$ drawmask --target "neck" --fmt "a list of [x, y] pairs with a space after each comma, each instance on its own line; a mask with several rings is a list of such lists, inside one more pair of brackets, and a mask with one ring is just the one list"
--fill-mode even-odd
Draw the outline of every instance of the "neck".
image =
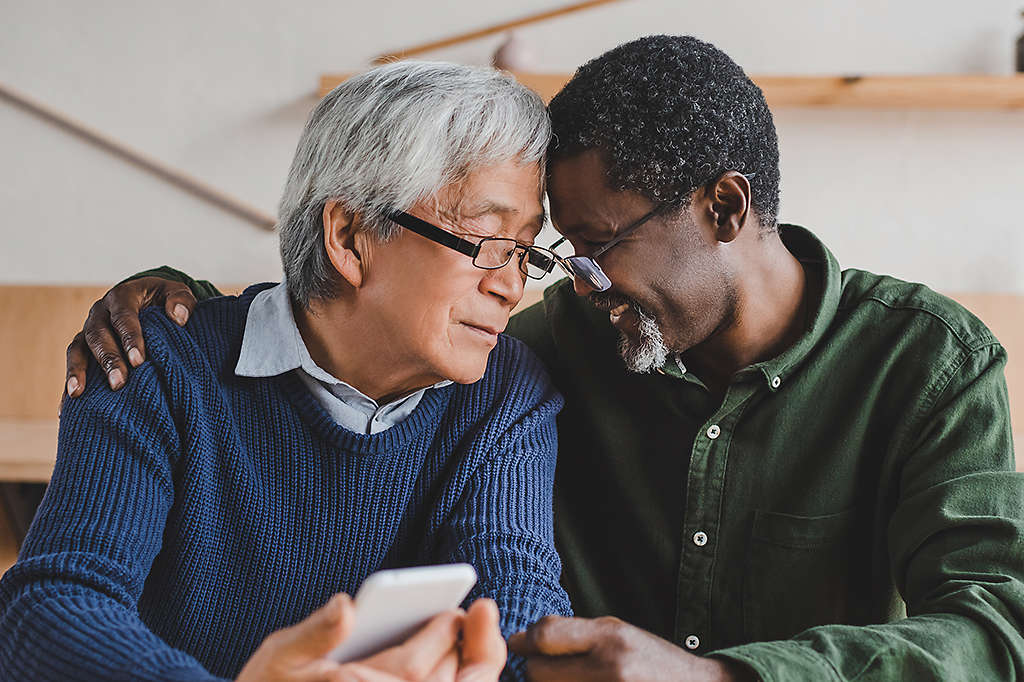
[[344, 381], [381, 405], [438, 382], [442, 378], [429, 376], [410, 367], [409, 360], [397, 353], [378, 323], [359, 310], [357, 306], [343, 296], [336, 299], [312, 301], [309, 311], [293, 303], [293, 312], [302, 339], [315, 363], [333, 376]]
[[708, 339], [686, 352], [684, 360], [713, 391], [723, 392], [734, 374], [745, 367], [777, 356], [793, 345], [805, 330], [810, 308], [814, 303], [810, 299], [805, 272], [799, 261], [787, 250], [777, 232], [769, 235], [748, 249], [752, 257], [743, 262], [742, 275], [735, 283], [734, 309]]

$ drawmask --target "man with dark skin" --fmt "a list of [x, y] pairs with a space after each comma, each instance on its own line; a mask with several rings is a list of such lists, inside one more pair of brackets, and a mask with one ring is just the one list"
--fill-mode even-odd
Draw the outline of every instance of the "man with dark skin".
[[[652, 36], [619, 47], [583, 66], [550, 106], [556, 137], [549, 152], [548, 191], [553, 223], [579, 256], [592, 255], [611, 286], [602, 292], [582, 275], [550, 286], [543, 301], [513, 317], [507, 332], [524, 340], [545, 361], [567, 402], [559, 421], [560, 448], [555, 493], [556, 540], [564, 562], [563, 580], [579, 618], [549, 617], [509, 640], [538, 680], [1013, 679], [1024, 676], [1024, 484], [1015, 469], [1003, 367], [1006, 353], [983, 325], [959, 306], [922, 286], [854, 270], [841, 271], [832, 254], [807, 229], [777, 224], [779, 172], [775, 129], [761, 92], [725, 54], [691, 37]], [[199, 298], [216, 293], [209, 285], [166, 268], [120, 284], [98, 303], [68, 352], [68, 393], [79, 394], [90, 349], [116, 389], [146, 355], [136, 316], [145, 305], [160, 304], [182, 325]]]

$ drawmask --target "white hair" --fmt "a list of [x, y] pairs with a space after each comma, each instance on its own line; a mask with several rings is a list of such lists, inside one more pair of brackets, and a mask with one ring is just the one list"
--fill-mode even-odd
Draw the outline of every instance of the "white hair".
[[390, 211], [407, 209], [479, 169], [507, 161], [543, 164], [552, 128], [541, 97], [506, 74], [487, 67], [472, 67], [447, 63], [402, 61], [378, 67], [345, 81], [329, 93], [314, 109], [299, 141], [279, 207], [280, 250], [286, 279], [292, 298], [307, 308], [311, 299], [335, 296], [335, 272], [324, 247], [322, 212], [327, 199], [338, 199], [350, 211], [359, 215], [364, 225], [380, 240], [387, 240], [399, 229], [385, 217]]

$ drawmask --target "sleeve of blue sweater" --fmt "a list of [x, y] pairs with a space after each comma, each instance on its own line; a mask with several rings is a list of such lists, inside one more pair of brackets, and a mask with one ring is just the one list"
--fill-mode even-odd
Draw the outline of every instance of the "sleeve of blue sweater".
[[[449, 553], [442, 561], [471, 563], [480, 569], [477, 583], [468, 601], [484, 596], [495, 599], [501, 613], [501, 629], [505, 636], [524, 629], [546, 615], [573, 615], [568, 597], [560, 583], [561, 562], [554, 545], [552, 499], [557, 449], [556, 418], [563, 402], [537, 358], [516, 340], [516, 351], [507, 356], [505, 394], [489, 426], [503, 425], [497, 434], [485, 427], [478, 436], [479, 449], [485, 452], [447, 523]], [[526, 680], [524, 660], [512, 654], [502, 680]]]
[[171, 680], [213, 680], [212, 676], [193, 657], [172, 648], [145, 626], [136, 608], [152, 564], [161, 547], [166, 518], [175, 497], [170, 470], [181, 445], [160, 377], [149, 361], [132, 372], [130, 381], [118, 392], [109, 391], [95, 366], [89, 376], [85, 395], [64, 402], [60, 422], [57, 461], [53, 477], [28, 534], [17, 564], [0, 580], [0, 680], [89, 680], [112, 679]]

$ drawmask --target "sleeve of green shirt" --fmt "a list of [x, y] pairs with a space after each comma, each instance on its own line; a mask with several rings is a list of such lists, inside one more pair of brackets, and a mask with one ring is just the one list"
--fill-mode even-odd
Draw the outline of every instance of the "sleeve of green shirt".
[[935, 381], [927, 388], [901, 452], [899, 497], [888, 525], [887, 538], [892, 576], [907, 606], [908, 619], [868, 626], [830, 625], [810, 628], [789, 640], [751, 643], [721, 650], [713, 654], [747, 663], [767, 682], [779, 680], [1024, 680], [1024, 474], [1016, 473], [1004, 372], [1005, 351], [995, 342], [965, 352], [935, 374]]
[[222, 295], [220, 291], [210, 282], [206, 280], [197, 280], [185, 273], [166, 265], [137, 273], [126, 278], [121, 283], [150, 276], [183, 283], [189, 287], [198, 301]]

